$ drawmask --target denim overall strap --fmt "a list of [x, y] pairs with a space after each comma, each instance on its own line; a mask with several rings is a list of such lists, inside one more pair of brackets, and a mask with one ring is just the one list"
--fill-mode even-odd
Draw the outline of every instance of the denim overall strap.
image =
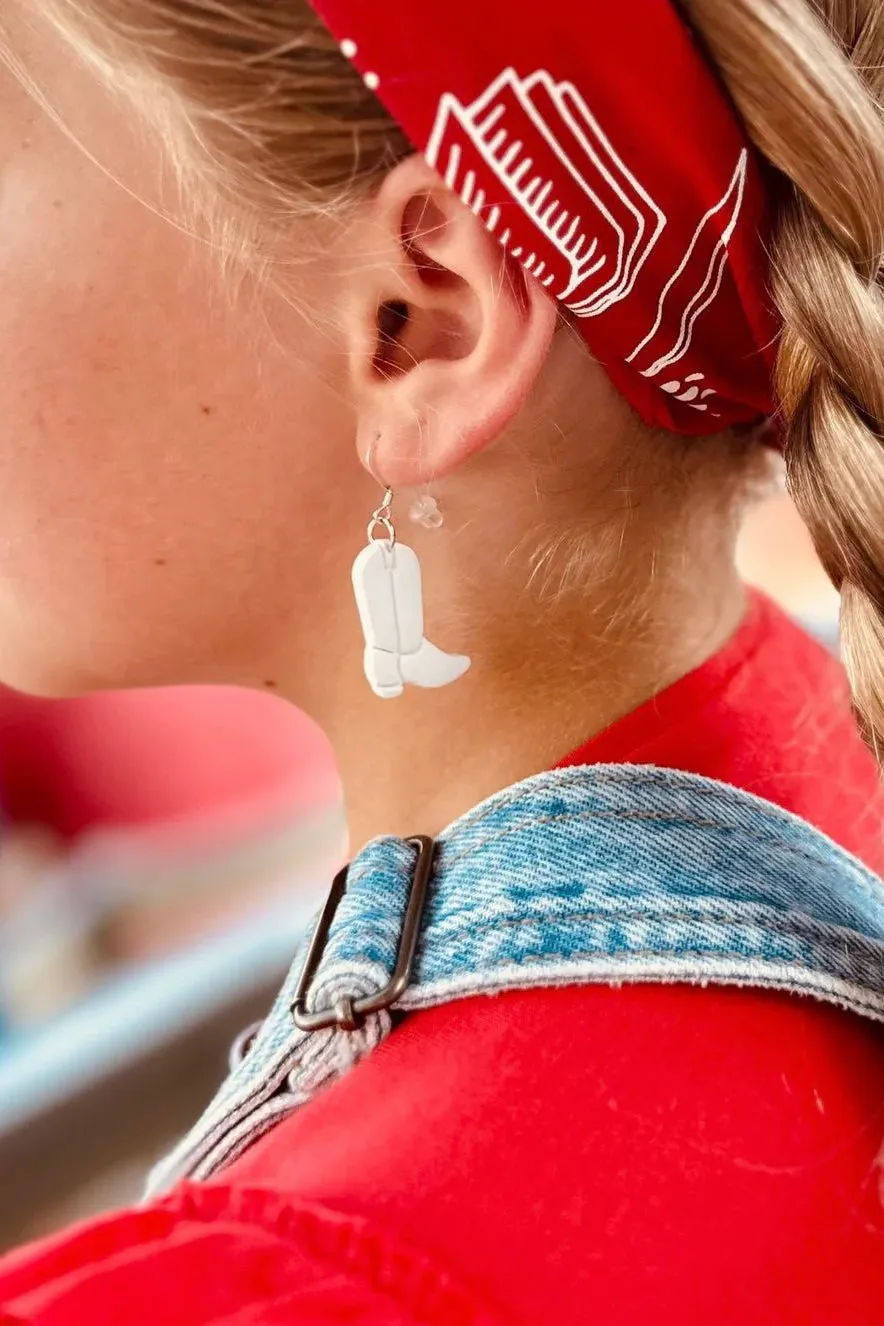
[[[457, 821], [437, 844], [411, 981], [394, 1006], [404, 1011], [422, 1009], [470, 995], [536, 987], [632, 981], [719, 983], [775, 988], [828, 1001], [862, 1015], [884, 1020], [884, 884], [860, 863], [802, 820], [751, 795], [693, 775], [647, 767], [597, 766], [553, 771], [501, 792]], [[153, 1174], [148, 1193], [162, 1192], [181, 1177], [206, 1178], [241, 1153], [251, 1142], [370, 1052], [392, 1030], [389, 1010], [370, 1015], [358, 1029], [298, 1030], [291, 1012], [305, 959], [300, 953], [270, 1014], [200, 1122]], [[400, 839], [375, 840], [355, 860], [305, 1003], [309, 1011], [344, 1007], [387, 986], [395, 965], [415, 864], [415, 850]]]

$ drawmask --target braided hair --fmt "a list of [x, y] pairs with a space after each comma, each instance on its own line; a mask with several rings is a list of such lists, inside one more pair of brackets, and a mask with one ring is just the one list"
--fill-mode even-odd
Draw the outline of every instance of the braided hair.
[[778, 354], [777, 387], [787, 425], [786, 457], [789, 486], [826, 570], [841, 595], [842, 639], [858, 717], [879, 759], [884, 749], [884, 300], [881, 283], [884, 246], [884, 8], [878, 0], [685, 0], [687, 11], [715, 61], [760, 150], [775, 170], [773, 186], [780, 189], [774, 240], [774, 296], [786, 322]]

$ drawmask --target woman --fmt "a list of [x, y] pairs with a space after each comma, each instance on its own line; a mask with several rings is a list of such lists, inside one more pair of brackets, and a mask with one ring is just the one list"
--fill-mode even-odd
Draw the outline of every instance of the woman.
[[747, 599], [733, 568], [734, 533], [773, 446], [784, 446], [792, 489], [841, 598], [855, 706], [873, 748], [884, 728], [881, 509], [884, 333], [878, 276], [884, 239], [884, 23], [874, 0], [697, 0], [610, 5], [459, 0], [390, 9], [361, 0], [306, 0], [14, 0], [5, 6], [2, 372], [5, 404], [0, 674], [7, 683], [43, 693], [176, 682], [230, 682], [278, 691], [313, 714], [336, 744], [357, 856], [264, 1025], [236, 1048], [232, 1075], [195, 1129], [153, 1174], [147, 1204], [11, 1256], [0, 1270], [3, 1321], [36, 1323], [539, 1322], [877, 1323], [884, 1286], [884, 1225], [876, 1165], [884, 1130], [884, 933], [880, 788], [835, 664], [762, 599]]

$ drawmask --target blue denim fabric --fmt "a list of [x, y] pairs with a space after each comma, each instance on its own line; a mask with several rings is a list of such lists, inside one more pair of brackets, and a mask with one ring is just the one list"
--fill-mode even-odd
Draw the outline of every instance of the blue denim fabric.
[[[439, 840], [412, 980], [396, 1008], [413, 1011], [472, 994], [538, 986], [635, 981], [714, 982], [777, 988], [834, 1002], [859, 1014], [884, 1019], [884, 884], [860, 863], [803, 821], [753, 796], [697, 776], [646, 767], [598, 766], [555, 771], [528, 780], [491, 798], [456, 822]], [[254, 1140], [368, 1053], [391, 1031], [390, 1013], [375, 1014], [357, 1031], [300, 1032], [290, 1012], [304, 959], [299, 953], [273, 1009], [203, 1118], [151, 1178], [150, 1195], [184, 1177], [206, 1178], [239, 1154]], [[387, 984], [395, 962], [416, 853], [399, 838], [374, 840], [356, 859], [307, 1003], [313, 1010], [372, 993]]]

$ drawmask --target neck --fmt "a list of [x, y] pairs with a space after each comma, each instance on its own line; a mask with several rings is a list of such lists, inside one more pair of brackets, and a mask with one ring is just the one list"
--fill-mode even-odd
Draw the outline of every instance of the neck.
[[[323, 652], [312, 656], [290, 694], [311, 712], [334, 746], [343, 782], [353, 851], [379, 834], [437, 836], [449, 823], [494, 792], [543, 771], [711, 657], [736, 629], [744, 609], [744, 593], [733, 564], [752, 451], [728, 437], [686, 445], [636, 429], [612, 391], [592, 405], [552, 383], [553, 400], [539, 402], [534, 427], [504, 438], [436, 486], [446, 518], [444, 527], [433, 532], [402, 526], [423, 567], [427, 634], [436, 646], [472, 657], [470, 672], [451, 685], [436, 691], [410, 688], [399, 699], [377, 699], [361, 674], [362, 639], [351, 597], [343, 592], [356, 548], [334, 548], [335, 564], [317, 569], [329, 580], [316, 602], [324, 615]], [[562, 431], [551, 438], [537, 423], [548, 416], [562, 420]], [[376, 487], [369, 481], [355, 508], [364, 513]], [[568, 383], [586, 378], [582, 351]], [[559, 338], [565, 371], [572, 350], [570, 338]], [[355, 513], [342, 528], [359, 527]], [[287, 646], [286, 658], [305, 657]]]
[[378, 834], [439, 834], [448, 823], [497, 790], [546, 769], [710, 657], [736, 629], [744, 608], [744, 592], [731, 565], [697, 596], [687, 587], [669, 594], [664, 609], [637, 631], [635, 620], [592, 613], [583, 602], [538, 613], [535, 603], [522, 622], [509, 613], [506, 628], [493, 635], [479, 629], [472, 643], [473, 666], [465, 678], [440, 691], [407, 690], [401, 698], [384, 702], [365, 689], [346, 706], [346, 722], [328, 724], [343, 779], [353, 851]]

